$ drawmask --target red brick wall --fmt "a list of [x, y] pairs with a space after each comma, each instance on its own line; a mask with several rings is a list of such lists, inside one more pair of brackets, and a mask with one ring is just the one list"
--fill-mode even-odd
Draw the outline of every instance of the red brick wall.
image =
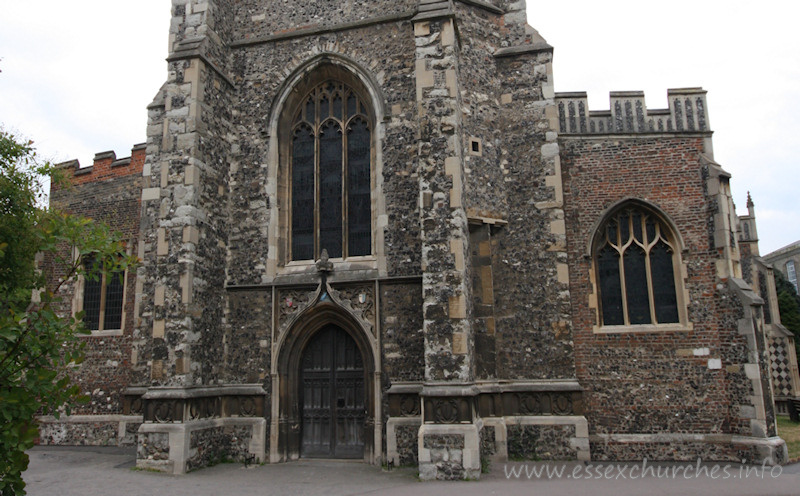
[[[72, 186], [51, 189], [50, 203], [52, 208], [104, 222], [114, 230], [121, 232], [135, 255], [138, 248], [141, 210], [142, 171], [145, 158], [145, 146], [136, 146], [132, 151], [130, 159], [117, 160], [112, 152], [97, 154], [93, 166], [81, 169], [75, 168], [76, 162], [63, 165]], [[131, 384], [131, 358], [136, 277], [135, 270], [128, 272], [125, 290], [123, 336], [96, 336], [81, 338], [86, 341], [86, 359], [72, 377], [90, 397], [92, 402], [72, 412], [78, 414], [108, 414], [121, 413], [122, 404], [120, 393]], [[66, 284], [63, 296], [63, 312], [69, 312], [74, 294], [74, 284]], [[55, 274], [59, 273], [58, 268], [51, 268]]]
[[[726, 370], [726, 366], [747, 361], [745, 344], [736, 331], [737, 308], [716, 276], [715, 266], [716, 252], [711, 243], [713, 205], [704, 189], [704, 172], [699, 157], [703, 149], [703, 137], [600, 137], [595, 138], [565, 139], [562, 143], [565, 207], [570, 268], [570, 286], [573, 306], [575, 357], [578, 380], [586, 388], [585, 405], [591, 434], [611, 433], [704, 432], [728, 432], [749, 434], [749, 425], [738, 419], [738, 405], [746, 403], [750, 384], [739, 370]], [[597, 312], [589, 306], [589, 295], [595, 292], [590, 278], [591, 260], [585, 256], [592, 231], [606, 209], [626, 198], [638, 198], [657, 206], [671, 218], [685, 244], [682, 260], [687, 267], [688, 316], [694, 330], [650, 333], [601, 334], [593, 332]], [[723, 370], [709, 370], [708, 358], [722, 358]], [[710, 356], [695, 356], [685, 351], [709, 347]]]

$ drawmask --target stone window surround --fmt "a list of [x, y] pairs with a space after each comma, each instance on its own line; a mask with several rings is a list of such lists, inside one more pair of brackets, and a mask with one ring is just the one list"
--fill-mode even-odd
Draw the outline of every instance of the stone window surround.
[[[372, 236], [374, 229], [372, 218], [371, 197], [374, 180], [372, 176], [374, 153], [372, 134], [374, 130], [374, 118], [366, 107], [370, 104], [364, 94], [333, 78], [324, 78], [304, 96], [296, 100], [294, 109], [287, 106], [285, 111], [297, 116], [292, 123], [291, 138], [285, 140], [281, 135], [281, 153], [286, 152], [287, 160], [286, 169], [287, 195], [286, 210], [289, 216], [287, 223], [288, 237], [286, 262], [318, 259], [320, 250], [327, 248], [329, 252], [336, 251], [337, 246], [323, 246], [321, 240], [324, 232], [323, 203], [326, 199], [321, 174], [326, 162], [331, 158], [325, 151], [325, 143], [330, 142], [324, 129], [332, 123], [339, 136], [335, 141], [340, 147], [339, 177], [340, 185], [338, 200], [340, 208], [339, 240], [342, 253], [331, 258], [347, 259], [355, 256], [371, 256], [373, 251]], [[370, 203], [368, 207], [370, 219], [368, 253], [363, 253], [364, 246], [353, 249], [351, 227], [351, 196], [358, 193], [351, 188], [352, 169], [358, 166], [358, 159], [351, 153], [350, 142], [351, 127], [365, 121], [368, 140], [368, 163], [361, 162], [362, 172], [364, 164], [368, 166]], [[293, 197], [299, 190], [293, 181], [297, 150], [290, 148], [300, 134], [307, 137], [309, 132], [313, 137], [309, 143], [313, 148], [311, 155], [314, 164], [304, 164], [315, 172], [312, 189], [314, 206], [310, 218], [300, 218], [296, 227]], [[311, 230], [311, 257], [298, 256], [294, 252], [295, 227]], [[323, 101], [328, 108], [327, 115], [323, 115]], [[363, 214], [365, 209], [356, 209], [357, 213]], [[309, 109], [310, 100], [312, 104], [313, 109]], [[328, 197], [328, 201], [333, 201], [333, 197]], [[339, 97], [339, 104], [334, 104]], [[281, 132], [286, 131], [282, 125]], [[350, 254], [360, 251], [357, 255]]]
[[[687, 304], [690, 300], [685, 282], [687, 278], [687, 269], [682, 255], [686, 253], [685, 243], [671, 218], [657, 206], [637, 198], [626, 198], [617, 202], [605, 210], [593, 226], [589, 239], [585, 256], [590, 262], [590, 279], [593, 289], [593, 293], [589, 295], [589, 306], [593, 309], [595, 316], [592, 332], [596, 334], [609, 334], [671, 332], [689, 331], [693, 330], [693, 323], [688, 321], [688, 311]], [[596, 255], [600, 238], [599, 233], [609, 219], [621, 210], [627, 207], [634, 207], [642, 209], [655, 216], [670, 230], [668, 236], [675, 246], [673, 253], [673, 273], [675, 280], [676, 299], [679, 321], [675, 323], [653, 324], [609, 325], [601, 325], [600, 290], [598, 281]]]
[[468, 154], [474, 156], [482, 156], [482, 150], [483, 148], [481, 139], [473, 136], [472, 135], [469, 139]]
[[377, 81], [359, 65], [345, 56], [331, 53], [323, 53], [312, 58], [293, 71], [287, 78], [274, 101], [268, 123], [270, 140], [269, 155], [269, 173], [267, 193], [270, 198], [271, 218], [279, 221], [270, 223], [268, 277], [301, 274], [316, 270], [314, 260], [289, 261], [289, 187], [288, 168], [290, 145], [290, 131], [293, 111], [310, 89], [327, 79], [335, 79], [343, 82], [353, 90], [364, 96], [363, 101], [367, 102], [371, 113], [372, 145], [371, 201], [372, 221], [372, 255], [330, 259], [337, 270], [376, 269], [380, 275], [386, 275], [386, 262], [383, 229], [388, 222], [382, 188], [382, 152], [381, 143], [384, 133], [385, 101]]
[[[123, 289], [122, 299], [121, 322], [119, 329], [112, 329], [90, 330], [91, 334], [84, 335], [82, 334], [78, 337], [97, 337], [122, 336], [125, 330], [126, 312], [126, 307], [125, 303], [128, 295], [128, 283], [130, 271], [126, 270], [122, 281]], [[74, 290], [71, 305], [71, 311], [73, 316], [83, 310], [85, 282], [85, 277], [79, 274], [75, 279]], [[79, 255], [75, 249], [73, 252], [73, 259], [77, 259]], [[105, 309], [101, 305], [101, 324], [103, 320], [102, 317]], [[102, 280], [105, 282], [105, 275]]]

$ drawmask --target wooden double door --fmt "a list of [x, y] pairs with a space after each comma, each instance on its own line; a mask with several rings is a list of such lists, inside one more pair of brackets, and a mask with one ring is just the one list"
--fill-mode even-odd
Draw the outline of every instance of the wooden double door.
[[321, 329], [311, 339], [303, 352], [300, 371], [301, 379], [300, 403], [302, 407], [301, 457], [346, 458], [362, 458], [364, 451], [365, 397], [364, 368], [363, 359], [354, 340], [341, 328], [331, 325]]

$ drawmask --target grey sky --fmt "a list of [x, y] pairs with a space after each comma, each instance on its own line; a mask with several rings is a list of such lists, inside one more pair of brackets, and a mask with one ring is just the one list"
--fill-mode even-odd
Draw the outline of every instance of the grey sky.
[[[800, 40], [796, 33], [800, 2], [786, 0], [755, 3], [736, 0], [722, 2], [673, 0], [669, 2], [619, 1], [528, 1], [529, 22], [555, 47], [555, 91], [588, 91], [591, 109], [608, 109], [608, 91], [645, 90], [648, 108], [666, 108], [666, 89], [699, 85], [708, 90], [710, 121], [714, 134], [715, 159], [733, 174], [733, 191], [740, 213], [744, 208], [748, 189], [755, 200], [762, 254], [800, 239], [797, 164], [800, 150]], [[105, 0], [60, 1], [56, 0], [0, 0], [0, 124], [35, 140], [41, 155], [56, 161], [77, 158], [87, 166], [96, 152], [113, 149], [119, 157], [128, 155], [132, 145], [145, 140], [146, 108], [165, 79], [170, 2], [166, 0], [138, 0], [135, 4]]]

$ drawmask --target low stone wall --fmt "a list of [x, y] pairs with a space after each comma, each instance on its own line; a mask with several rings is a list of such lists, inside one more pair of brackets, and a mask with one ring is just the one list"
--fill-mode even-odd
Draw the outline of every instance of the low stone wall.
[[420, 440], [419, 449], [419, 475], [421, 480], [453, 480], [476, 479], [480, 478], [481, 471], [479, 443], [479, 433], [483, 426], [482, 421], [471, 424], [422, 424], [418, 435]]
[[512, 425], [507, 427], [507, 433], [508, 459], [513, 460], [576, 460], [578, 456], [576, 447], [570, 442], [576, 435], [576, 425]]
[[58, 419], [52, 416], [44, 416], [39, 418], [39, 444], [44, 445], [75, 445], [98, 446], [132, 446], [136, 444], [136, 434], [142, 422], [142, 416], [132, 415], [76, 415], [72, 416], [62, 416]]
[[587, 461], [591, 459], [588, 430], [588, 422], [584, 416], [510, 416], [487, 418], [483, 419], [484, 428], [481, 434], [481, 456], [499, 462], [511, 460], [574, 460]]
[[254, 435], [253, 425], [228, 425], [192, 431], [190, 435], [190, 455], [187, 461], [187, 471], [214, 465], [218, 463], [230, 461], [249, 463], [255, 461], [255, 455], [249, 452], [249, 446]]
[[421, 422], [419, 418], [412, 418], [408, 419], [390, 419], [387, 425], [387, 461], [391, 462], [396, 466], [416, 466], [419, 460], [418, 441], [418, 434]]
[[496, 430], [494, 426], [484, 425], [483, 429], [480, 432], [480, 453], [483, 466], [483, 459], [489, 459], [498, 453], [497, 442]]
[[138, 434], [137, 467], [175, 474], [180, 474], [226, 461], [233, 461], [247, 463], [260, 463], [266, 460], [266, 449], [267, 421], [263, 418], [223, 418], [221, 419], [207, 419], [182, 423], [145, 423], [140, 426]]
[[785, 442], [780, 437], [766, 438], [705, 434], [632, 434], [630, 435], [594, 435], [590, 437], [592, 460], [599, 461], [636, 461], [645, 459], [655, 461], [693, 461], [700, 459], [707, 461], [724, 461], [738, 463], [744, 462], [760, 464], [765, 461], [769, 465], [785, 463], [789, 458]]

